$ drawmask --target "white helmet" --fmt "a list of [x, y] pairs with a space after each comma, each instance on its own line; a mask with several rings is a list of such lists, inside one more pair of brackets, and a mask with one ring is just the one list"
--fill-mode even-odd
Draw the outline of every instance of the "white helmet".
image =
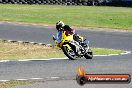
[[64, 29], [62, 28], [66, 25], [62, 22], [64, 21], [58, 21], [56, 24], [56, 29], [59, 30]]

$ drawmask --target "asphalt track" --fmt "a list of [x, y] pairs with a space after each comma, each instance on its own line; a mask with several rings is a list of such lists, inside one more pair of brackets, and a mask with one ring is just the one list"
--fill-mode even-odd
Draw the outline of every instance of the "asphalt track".
[[[16, 62], [18, 61], [4, 62], [0, 63], [0, 80], [7, 80], [24, 79], [28, 79], [33, 80], [30, 78], [44, 78], [38, 80], [42, 82], [38, 82], [32, 85], [24, 86], [18, 86], [14, 88], [81, 88], [81, 86], [80, 86], [76, 83], [75, 78], [77, 71], [78, 66], [82, 65], [82, 66], [86, 71], [86, 72], [91, 74], [92, 73], [96, 74], [101, 73], [107, 74], [114, 73], [118, 74], [121, 73], [126, 73], [132, 75], [132, 54], [127, 54], [129, 55], [112, 56], [106, 57], [95, 57], [91, 60], [89, 60], [81, 59], [72, 61], [70, 60], [60, 60], [34, 61], [26, 61]], [[52, 43], [51, 41], [52, 39], [51, 35], [56, 33], [54, 32], [56, 32], [54, 28], [50, 27], [37, 26], [29, 25], [23, 25], [8, 23], [1, 23], [0, 26], [0, 38], [2, 39], [6, 39], [24, 41], [28, 41], [44, 43]], [[78, 33], [90, 40], [92, 48], [93, 47], [103, 47], [121, 49], [132, 51], [132, 33], [130, 32], [117, 32], [113, 31], [113, 32], [98, 31], [94, 30], [95, 31], [89, 30], [77, 30]], [[128, 84], [92, 84], [84, 85], [83, 88], [132, 88], [132, 84]]]

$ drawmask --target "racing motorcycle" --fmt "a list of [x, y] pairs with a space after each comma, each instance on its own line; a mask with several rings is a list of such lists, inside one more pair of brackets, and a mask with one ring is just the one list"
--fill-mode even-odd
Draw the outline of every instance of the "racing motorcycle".
[[[61, 48], [64, 53], [70, 60], [74, 60], [78, 58], [85, 57], [87, 59], [92, 59], [93, 57], [93, 53], [89, 46], [89, 41], [85, 41], [87, 40], [82, 38], [84, 37], [80, 36], [78, 37], [80, 38], [82, 42], [79, 42], [75, 41], [73, 37], [75, 36], [69, 34], [68, 37], [65, 32], [66, 31], [63, 31], [58, 33], [57, 32], [57, 36], [54, 36], [53, 34], [53, 40], [54, 40], [56, 45], [60, 48]], [[59, 43], [57, 40], [56, 42], [58, 35], [62, 38], [60, 39]]]

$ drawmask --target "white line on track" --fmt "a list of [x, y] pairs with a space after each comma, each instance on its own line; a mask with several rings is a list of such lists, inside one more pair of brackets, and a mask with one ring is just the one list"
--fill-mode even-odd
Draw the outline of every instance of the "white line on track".
[[9, 62], [11, 60], [0, 60], [0, 62]]
[[0, 82], [7, 82], [11, 80], [9, 80], [0, 80]]
[[59, 77], [49, 77], [52, 79], [57, 79], [61, 77]]
[[0, 82], [4, 82], [15, 81], [24, 81], [37, 80], [48, 80], [46, 79], [51, 80], [59, 79], [60, 77], [55, 76], [57, 77], [52, 77], [40, 78], [34, 78], [22, 79], [18, 79], [6, 80], [0, 80]]
[[39, 80], [44, 78], [29, 78], [33, 80]]
[[[40, 61], [53, 60], [61, 60], [59, 59], [64, 60], [69, 58], [65, 57], [63, 58], [56, 58], [42, 59], [30, 59], [22, 60], [24, 59], [18, 60], [0, 60], [0, 63], [4, 62], [2, 63], [6, 62], [15, 61], [21, 62], [34, 61]], [[118, 54], [114, 54], [102, 55], [94, 55], [94, 57], [101, 57], [106, 56], [104, 57], [108, 56], [112, 56], [123, 55], [130, 54], [132, 52], [130, 51], [126, 51], [123, 53]]]
[[15, 79], [19, 81], [25, 81], [29, 79], [27, 79]]
[[130, 54], [132, 52], [130, 51], [126, 51], [123, 53], [121, 53], [121, 55]]

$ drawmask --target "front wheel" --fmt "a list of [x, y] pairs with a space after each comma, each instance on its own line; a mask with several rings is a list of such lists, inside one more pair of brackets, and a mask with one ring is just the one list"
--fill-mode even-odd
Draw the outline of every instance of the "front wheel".
[[71, 60], [73, 60], [77, 59], [77, 57], [75, 53], [72, 49], [70, 49], [66, 46], [62, 46], [62, 49], [65, 55]]
[[83, 56], [87, 59], [92, 59], [93, 57], [93, 53], [91, 49], [87, 50], [89, 51]]

